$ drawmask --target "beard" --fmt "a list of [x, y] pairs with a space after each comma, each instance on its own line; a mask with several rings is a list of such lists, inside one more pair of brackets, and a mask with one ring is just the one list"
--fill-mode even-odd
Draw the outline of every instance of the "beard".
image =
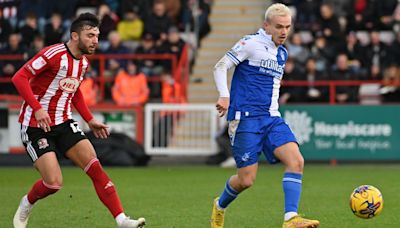
[[85, 45], [84, 47], [83, 41], [82, 43], [80, 39], [79, 41], [78, 46], [78, 48], [81, 52], [83, 54], [93, 54], [94, 52], [89, 51], [89, 50]]

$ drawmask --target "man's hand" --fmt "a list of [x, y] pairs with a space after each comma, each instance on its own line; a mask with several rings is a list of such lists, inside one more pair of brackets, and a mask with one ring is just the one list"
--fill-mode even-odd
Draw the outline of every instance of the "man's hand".
[[93, 119], [89, 121], [88, 124], [90, 128], [93, 132], [96, 138], [106, 139], [110, 134], [108, 130], [109, 127], [106, 125], [94, 119]]
[[49, 114], [42, 108], [40, 108], [40, 109], [36, 111], [34, 115], [38, 125], [38, 127], [42, 129], [46, 132], [47, 132], [51, 131], [50, 124], [51, 124], [51, 120]]
[[219, 97], [219, 98], [216, 104], [216, 108], [219, 113], [220, 118], [221, 117], [224, 116], [227, 111], [227, 110], [229, 106], [229, 97]]

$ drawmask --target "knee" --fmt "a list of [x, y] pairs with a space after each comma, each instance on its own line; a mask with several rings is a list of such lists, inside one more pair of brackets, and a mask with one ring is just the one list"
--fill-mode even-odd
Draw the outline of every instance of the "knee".
[[53, 176], [55, 177], [51, 177], [46, 180], [44, 180], [44, 183], [48, 188], [53, 189], [56, 191], [60, 190], [62, 188], [63, 184], [63, 180], [62, 176]]
[[240, 185], [243, 190], [251, 187], [254, 183], [256, 178], [254, 177], [256, 176], [247, 175], [249, 176], [247, 176], [240, 178]]
[[304, 158], [301, 156], [299, 156], [292, 160], [291, 161], [288, 165], [288, 167], [287, 167], [289, 171], [293, 172], [302, 173], [304, 168]]

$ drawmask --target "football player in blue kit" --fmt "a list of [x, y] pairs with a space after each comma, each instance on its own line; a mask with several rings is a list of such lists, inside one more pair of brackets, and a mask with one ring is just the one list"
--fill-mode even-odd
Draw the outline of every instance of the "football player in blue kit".
[[[279, 90], [288, 53], [283, 44], [288, 37], [292, 22], [291, 13], [288, 7], [282, 4], [277, 3], [270, 6], [266, 11], [263, 26], [254, 34], [245, 36], [239, 41], [221, 58], [215, 66], [214, 73], [215, 82], [220, 95], [216, 105], [218, 112], [223, 117], [227, 111], [227, 119], [229, 123], [229, 132], [233, 154], [237, 168], [237, 173], [229, 178], [221, 195], [214, 200], [211, 221], [211, 228], [223, 228], [225, 210], [232, 201], [242, 192], [253, 185], [256, 178], [259, 154], [263, 153], [268, 161], [273, 164], [281, 161], [285, 167], [282, 183], [284, 194], [284, 217], [283, 228], [293, 227], [312, 228], [319, 226], [319, 221], [315, 220], [305, 219], [298, 214], [298, 208], [302, 186], [302, 177], [304, 161], [295, 137], [291, 130], [281, 117], [278, 107]], [[230, 92], [227, 83], [227, 72], [231, 67], [235, 67]]]

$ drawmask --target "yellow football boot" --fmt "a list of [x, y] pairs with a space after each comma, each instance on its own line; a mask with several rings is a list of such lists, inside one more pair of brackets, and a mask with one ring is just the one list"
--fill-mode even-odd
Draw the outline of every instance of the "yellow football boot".
[[218, 209], [216, 203], [218, 202], [219, 198], [220, 197], [218, 197], [214, 199], [212, 212], [211, 221], [211, 228], [223, 228], [224, 224], [224, 216], [225, 210], [222, 210]]
[[298, 215], [296, 216], [295, 216], [289, 220], [284, 222], [283, 224], [283, 228], [316, 228], [319, 226], [320, 222], [316, 220], [314, 220], [306, 219]]

